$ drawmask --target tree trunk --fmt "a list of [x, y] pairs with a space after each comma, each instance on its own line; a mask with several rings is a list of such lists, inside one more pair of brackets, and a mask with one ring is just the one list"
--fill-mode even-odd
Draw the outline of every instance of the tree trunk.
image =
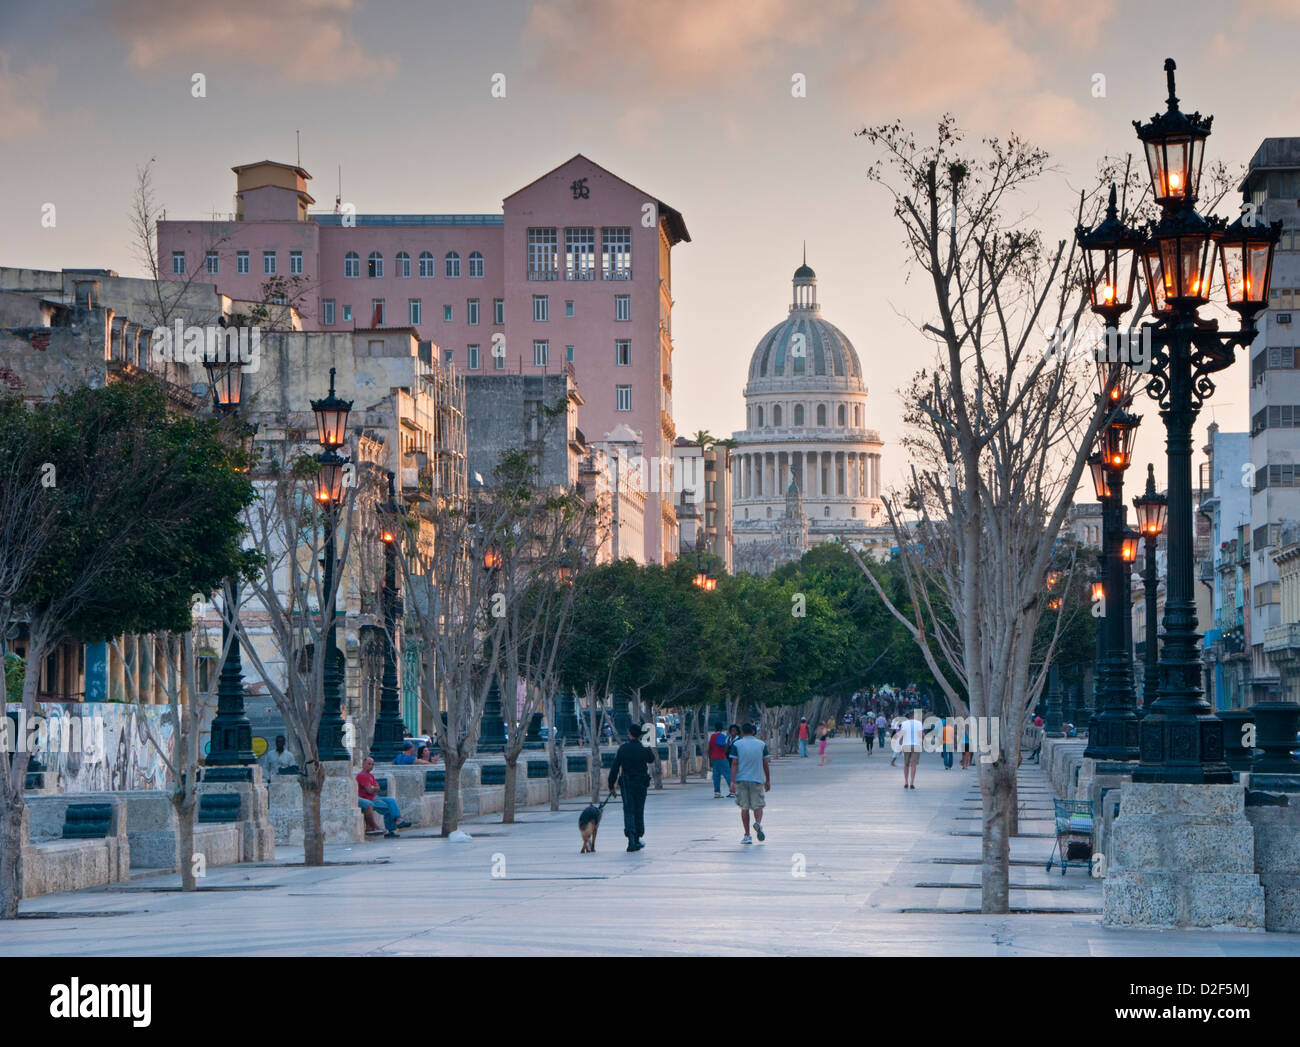
[[3, 819], [0, 823], [0, 919], [15, 919], [18, 915], [19, 903], [22, 897], [22, 842], [20, 838], [24, 802], [20, 791], [16, 797], [6, 799]]
[[600, 800], [602, 770], [600, 756], [599, 727], [599, 716], [595, 701], [589, 701], [588, 708], [589, 724], [590, 728], [591, 758], [590, 766], [591, 772], [591, 800], [592, 804], [598, 804]]
[[684, 710], [681, 715], [678, 747], [679, 757], [678, 764], [679, 784], [686, 784], [688, 771], [688, 747], [693, 745], [693, 733], [695, 710]]
[[558, 738], [555, 723], [555, 702], [553, 697], [549, 703], [549, 717], [550, 727], [548, 731], [547, 744], [549, 796], [549, 809], [553, 812], [558, 812], [565, 785], [565, 756], [562, 740]]
[[506, 772], [505, 777], [502, 824], [513, 824], [515, 820], [516, 804], [517, 766], [518, 753], [511, 755], [508, 751], [505, 755]]
[[1006, 914], [1009, 907], [1009, 864], [1010, 836], [1007, 830], [1009, 805], [1014, 797], [1014, 765], [1001, 757], [991, 764], [978, 764], [983, 805], [982, 827], [981, 912], [987, 914]]
[[325, 835], [321, 818], [321, 797], [325, 775], [323, 768], [318, 761], [311, 761], [307, 766], [306, 772], [298, 776], [302, 794], [303, 814], [304, 858], [306, 866], [320, 866], [324, 864]]
[[460, 814], [460, 781], [463, 759], [458, 749], [453, 750], [449, 747], [443, 750], [443, 761], [445, 769], [441, 836], [446, 837], [458, 829]]
[[189, 788], [184, 793], [176, 797], [174, 801], [178, 824], [177, 847], [177, 859], [181, 876], [183, 893], [197, 890], [194, 857], [194, 828], [197, 797], [188, 794]]

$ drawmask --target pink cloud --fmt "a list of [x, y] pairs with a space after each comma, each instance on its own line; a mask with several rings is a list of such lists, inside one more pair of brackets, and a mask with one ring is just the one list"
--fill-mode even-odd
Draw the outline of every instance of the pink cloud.
[[179, 5], [170, 0], [114, 0], [109, 15], [113, 28], [128, 46], [127, 62], [138, 71], [184, 68], [203, 72], [205, 63], [235, 64], [265, 70], [280, 79], [306, 83], [334, 83], [394, 74], [396, 66], [392, 58], [369, 55], [352, 33], [350, 21], [356, 6], [353, 0], [281, 0], [272, 6], [263, 0], [228, 0], [208, 6]]
[[0, 140], [16, 140], [33, 138], [38, 134], [44, 121], [45, 97], [46, 88], [54, 76], [54, 68], [28, 64], [22, 73], [11, 69], [9, 53], [0, 50]]

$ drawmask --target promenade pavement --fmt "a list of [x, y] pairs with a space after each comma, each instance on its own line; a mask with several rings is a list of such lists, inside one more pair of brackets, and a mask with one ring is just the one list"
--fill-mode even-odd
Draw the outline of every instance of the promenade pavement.
[[618, 800], [607, 806], [596, 854], [581, 855], [576, 816], [585, 803], [567, 800], [559, 813], [529, 807], [508, 827], [495, 814], [465, 821], [470, 844], [440, 839], [433, 830], [406, 831], [402, 838], [326, 849], [331, 866], [307, 869], [300, 849], [279, 848], [275, 863], [212, 868], [195, 894], [181, 894], [175, 876], [141, 876], [126, 884], [24, 901], [19, 921], [0, 926], [0, 955], [883, 955], [1206, 955], [1300, 955], [1300, 935], [1229, 932], [1117, 931], [1101, 927], [1101, 884], [1082, 869], [1044, 871], [1053, 842], [1050, 786], [1032, 764], [1021, 769], [1022, 834], [1012, 842], [1012, 915], [979, 915], [979, 803], [976, 770], [944, 769], [938, 754], [923, 754], [915, 790], [905, 790], [888, 751], [867, 757], [861, 741], [845, 738], [830, 742], [831, 764], [819, 766], [817, 757], [774, 760], [766, 814], [767, 842], [742, 847], [739, 813], [732, 800], [714, 799], [710, 782], [696, 778], [649, 793], [645, 851], [626, 854]]

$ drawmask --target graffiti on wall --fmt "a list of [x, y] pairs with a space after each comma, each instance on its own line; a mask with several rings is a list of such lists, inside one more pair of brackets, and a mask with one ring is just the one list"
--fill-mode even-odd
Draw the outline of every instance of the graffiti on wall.
[[[149, 736], [150, 732], [171, 758], [175, 744], [167, 707], [141, 707], [123, 703], [51, 703], [38, 703], [38, 712], [49, 720], [49, 738], [69, 737], [70, 732], [62, 729], [62, 721], [67, 718], [95, 719], [97, 735], [101, 721], [103, 744], [62, 751], [56, 743], [46, 751], [32, 753], [46, 766], [47, 786], [53, 784], [59, 793], [71, 793], [170, 788], [165, 761]], [[16, 711], [22, 707], [16, 703], [9, 703], [9, 711]]]

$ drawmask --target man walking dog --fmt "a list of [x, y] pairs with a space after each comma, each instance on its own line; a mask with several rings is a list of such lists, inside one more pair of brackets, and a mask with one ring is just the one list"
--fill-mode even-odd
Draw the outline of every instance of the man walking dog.
[[742, 844], [749, 845], [753, 843], [750, 833], [750, 812], [754, 817], [754, 831], [760, 842], [765, 841], [765, 833], [761, 823], [766, 791], [770, 791], [769, 751], [765, 743], [756, 737], [754, 724], [746, 722], [741, 729], [743, 735], [732, 744], [732, 777], [744, 829]]
[[648, 766], [657, 758], [655, 750], [642, 744], [643, 727], [640, 723], [630, 724], [628, 739], [619, 748], [609, 774], [608, 783], [611, 793], [615, 788], [621, 772], [623, 781], [622, 790], [625, 832], [629, 842], [627, 851], [632, 852], [642, 849], [644, 845], [641, 840], [645, 833], [644, 818], [644, 808], [650, 780]]

